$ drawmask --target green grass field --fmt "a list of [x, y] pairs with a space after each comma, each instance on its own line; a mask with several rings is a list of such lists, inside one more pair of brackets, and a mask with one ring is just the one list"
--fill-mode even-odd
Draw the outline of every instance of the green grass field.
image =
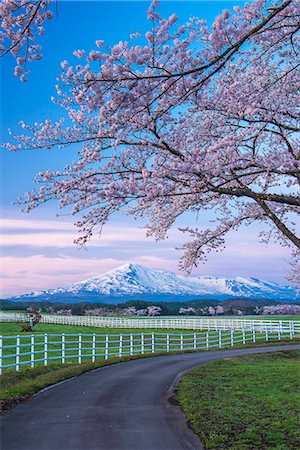
[[300, 351], [282, 351], [275, 353], [237, 357], [210, 363], [205, 366], [193, 370], [183, 378], [178, 387], [177, 399], [180, 403], [187, 418], [192, 427], [199, 436], [207, 449], [222, 450], [247, 450], [251, 449], [294, 450], [298, 449], [300, 445], [300, 434], [298, 426], [300, 419], [300, 367], [299, 363]]
[[[11, 370], [24, 371], [29, 365], [33, 368], [43, 365], [60, 364], [72, 364], [99, 361], [109, 358], [129, 355], [178, 351], [204, 350], [211, 349], [237, 347], [274, 344], [293, 343], [299, 342], [299, 337], [291, 340], [289, 334], [278, 337], [278, 333], [268, 334], [268, 342], [265, 333], [256, 332], [254, 345], [252, 331], [245, 331], [245, 342], [242, 331], [236, 330], [232, 335], [228, 329], [221, 332], [209, 331], [211, 332], [174, 329], [138, 329], [90, 327], [69, 325], [41, 324], [34, 328], [34, 333], [20, 333], [20, 327], [14, 323], [2, 323], [1, 327], [2, 343], [2, 361], [3, 371]], [[19, 335], [18, 340], [15, 335]]]
[[[128, 334], [132, 333], [136, 334], [141, 333], [146, 333], [148, 334], [154, 332], [158, 333], [160, 332], [165, 333], [167, 332], [175, 334], [182, 333], [189, 334], [193, 333], [193, 330], [182, 329], [154, 329], [146, 328], [148, 329], [128, 328], [109, 328], [69, 325], [45, 324], [42, 323], [37, 325], [34, 329], [34, 334], [51, 333], [72, 333], [76, 334], [81, 333], [88, 334], [86, 333], [109, 334], [121, 334], [119, 333]], [[9, 322], [11, 323], [0, 323], [0, 335], [16, 335], [20, 334], [21, 330], [20, 326], [18, 324]]]
[[[169, 341], [170, 351], [187, 351], [194, 346], [194, 330], [162, 329], [136, 329], [87, 327], [68, 325], [40, 324], [34, 329], [34, 333], [20, 333], [20, 327], [14, 323], [1, 323], [1, 331], [4, 346], [11, 345], [11, 348], [3, 348], [3, 365], [14, 364], [16, 360], [16, 339], [9, 336], [20, 335], [20, 342], [25, 345], [20, 348], [20, 371], [16, 372], [15, 366], [4, 370], [1, 379], [1, 387], [0, 402], [2, 410], [7, 408], [49, 385], [92, 369], [108, 364], [141, 357], [153, 356], [152, 349], [152, 333], [155, 334], [155, 355], [166, 353], [166, 333], [170, 335]], [[274, 335], [266, 344], [264, 335], [257, 334], [257, 346], [272, 344], [291, 343], [299, 342], [299, 339], [292, 339], [285, 337], [279, 342]], [[238, 331], [234, 333], [235, 347], [254, 346], [253, 342], [242, 343], [242, 333]], [[197, 344], [197, 350], [204, 349], [206, 342], [206, 332], [196, 332]], [[48, 359], [47, 366], [44, 366], [44, 333], [48, 333]], [[209, 343], [217, 350], [219, 337], [218, 333], [210, 332]], [[35, 344], [34, 368], [30, 367], [31, 336], [34, 336]], [[63, 366], [60, 359], [62, 355], [61, 338], [62, 332], [69, 336], [65, 337], [65, 363]], [[104, 360], [105, 340], [105, 335], [109, 335], [109, 360]], [[96, 348], [95, 363], [91, 357], [93, 333], [96, 333]], [[78, 334], [82, 334], [81, 349], [81, 364], [78, 364]], [[133, 333], [134, 355], [130, 355], [130, 344], [128, 336]], [[222, 348], [230, 347], [228, 334], [222, 338]], [[119, 355], [119, 334], [124, 336], [121, 359]], [[144, 354], [141, 355], [142, 346], [141, 337], [142, 332], [144, 336]], [[181, 333], [184, 338], [184, 345], [181, 347]]]
[[[3, 339], [2, 365], [7, 366], [17, 363], [20, 371], [32, 362], [33, 367], [45, 364], [47, 358], [47, 365], [61, 363], [63, 355], [65, 363], [72, 364], [104, 359], [105, 356], [109, 358], [121, 355], [172, 351], [197, 350], [204, 350], [208, 347], [217, 349], [220, 345], [220, 333], [212, 331], [207, 335], [206, 331], [200, 331], [173, 329], [136, 329], [91, 327], [68, 325], [40, 324], [34, 328], [34, 333], [20, 333], [20, 327], [14, 323], [3, 323], [0, 328]], [[277, 334], [269, 334], [267, 343], [265, 334], [256, 333], [256, 345], [263, 345], [271, 343], [285, 343], [296, 342], [295, 337], [292, 341], [288, 333], [279, 340]], [[242, 332], [237, 330], [233, 334], [233, 340], [234, 346], [253, 346], [253, 331], [246, 331], [244, 344]], [[231, 340], [230, 331], [226, 330], [221, 333], [221, 348], [231, 347]], [[16, 349], [16, 335], [20, 336], [20, 345], [18, 355]], [[64, 333], [64, 357], [63, 354], [62, 333]], [[45, 332], [47, 336], [47, 344], [45, 347]], [[122, 335], [122, 343], [120, 343], [120, 335]], [[32, 354], [32, 348], [35, 354]]]
[[[30, 361], [31, 357], [31, 339], [34, 338], [34, 366], [44, 364], [45, 350], [45, 338], [43, 334], [47, 333], [47, 365], [61, 362], [62, 352], [62, 333], [64, 333], [65, 363], [86, 362], [92, 360], [93, 345], [96, 360], [103, 360], [106, 352], [106, 335], [108, 339], [108, 349], [107, 357], [111, 358], [120, 354], [120, 344], [122, 348], [121, 355], [132, 354], [166, 352], [168, 347], [169, 351], [175, 351], [193, 349], [195, 344], [197, 349], [206, 348], [206, 332], [195, 332], [191, 330], [143, 329], [103, 328], [47, 324], [42, 324], [37, 326], [34, 333], [20, 333], [20, 328], [17, 324], [5, 323], [1, 325], [3, 340], [3, 365], [16, 364], [16, 335], [20, 334], [20, 354], [18, 358], [20, 364], [19, 369], [23, 370]], [[209, 346], [219, 346], [219, 334], [212, 331], [209, 335]], [[242, 339], [242, 334], [238, 330], [234, 335], [235, 344], [241, 343]], [[222, 345], [230, 344], [228, 337], [223, 334]], [[122, 346], [120, 342], [120, 335], [122, 335]], [[153, 349], [153, 333], [155, 337]], [[79, 344], [81, 349], [79, 359]]]
[[237, 318], [259, 320], [274, 320], [293, 321], [299, 321], [300, 319], [300, 315], [298, 314], [294, 314], [296, 315], [260, 315], [238, 316], [240, 317], [234, 316], [230, 316], [230, 318]]

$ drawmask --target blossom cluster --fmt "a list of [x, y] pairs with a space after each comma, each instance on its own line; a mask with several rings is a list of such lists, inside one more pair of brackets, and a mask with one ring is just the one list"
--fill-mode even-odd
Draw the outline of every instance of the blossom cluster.
[[0, 33], [0, 57], [10, 53], [15, 57], [17, 64], [14, 69], [14, 73], [22, 82], [27, 81], [27, 76], [29, 72], [27, 65], [28, 62], [42, 59], [41, 45], [35, 43], [38, 37], [44, 34], [44, 22], [53, 18], [53, 13], [48, 7], [53, 0], [3, 0], [0, 4], [0, 22], [1, 26]]

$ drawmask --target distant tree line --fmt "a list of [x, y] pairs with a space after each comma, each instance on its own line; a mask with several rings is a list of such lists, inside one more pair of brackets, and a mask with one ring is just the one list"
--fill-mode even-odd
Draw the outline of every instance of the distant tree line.
[[1, 301], [1, 310], [34, 310], [45, 313], [64, 315], [74, 315], [125, 316], [154, 316], [177, 315], [181, 316], [190, 315], [218, 316], [227, 315], [237, 315], [235, 316], [251, 315], [300, 314], [300, 304], [277, 304], [273, 301], [267, 300], [239, 299], [228, 299], [221, 303], [215, 300], [198, 300], [183, 302], [147, 302], [139, 300], [132, 300], [124, 303], [113, 305], [109, 304], [105, 305], [97, 303], [79, 303], [75, 304], [67, 303], [35, 302], [14, 302], [5, 300]]

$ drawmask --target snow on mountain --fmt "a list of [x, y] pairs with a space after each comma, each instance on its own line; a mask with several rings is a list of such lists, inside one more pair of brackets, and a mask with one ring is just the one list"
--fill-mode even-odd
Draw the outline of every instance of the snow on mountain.
[[206, 299], [224, 300], [228, 298], [241, 297], [247, 298], [275, 300], [279, 302], [290, 302], [297, 301], [297, 291], [290, 286], [281, 286], [275, 283], [252, 278], [237, 277], [230, 279], [205, 276], [197, 277], [188, 277], [157, 269], [149, 269], [140, 265], [129, 263], [95, 277], [64, 287], [26, 294], [10, 298], [14, 300], [66, 301], [73, 302], [86, 301], [108, 303], [118, 302], [133, 299], [169, 301], [183, 300]]

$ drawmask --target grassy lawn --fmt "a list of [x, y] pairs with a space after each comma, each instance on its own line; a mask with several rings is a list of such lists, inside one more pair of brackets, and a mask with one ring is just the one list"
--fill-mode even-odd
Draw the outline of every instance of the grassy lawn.
[[[64, 333], [64, 357], [65, 363], [72, 364], [91, 361], [93, 352], [96, 360], [103, 360], [105, 355], [109, 358], [120, 355], [120, 345], [122, 356], [130, 353], [134, 354], [173, 351], [192, 350], [203, 350], [207, 348], [206, 331], [200, 331], [173, 329], [137, 329], [115, 328], [102, 328], [68, 325], [40, 324], [34, 328], [34, 333], [20, 333], [20, 327], [13, 323], [2, 323], [1, 328], [1, 333], [3, 337], [3, 348], [2, 357], [4, 366], [14, 364], [19, 360], [19, 368], [22, 372], [31, 361], [31, 357], [34, 358], [34, 367], [44, 364], [45, 354], [45, 333], [48, 333], [47, 344], [47, 365], [60, 363], [63, 355], [61, 334]], [[282, 336], [280, 341], [277, 334], [269, 334], [267, 343], [265, 334], [256, 333], [256, 345], [295, 343], [299, 342], [299, 338], [290, 339], [289, 335]], [[244, 345], [241, 331], [236, 330], [233, 335], [234, 341], [234, 347], [241, 346], [254, 346], [252, 331], [247, 331], [245, 335], [246, 341]], [[219, 348], [219, 332], [210, 331], [208, 337], [208, 348]], [[222, 348], [231, 347], [231, 340], [230, 331], [224, 330], [221, 336]], [[15, 336], [20, 334], [20, 347], [19, 356], [16, 355], [16, 338], [11, 336]], [[31, 353], [31, 338], [34, 338], [34, 357]], [[155, 337], [153, 346], [152, 332]], [[122, 344], [120, 344], [120, 333], [122, 337]], [[108, 340], [106, 343], [106, 335], [108, 335]], [[108, 346], [108, 351], [106, 354], [106, 346]]]
[[282, 351], [274, 353], [228, 358], [224, 360], [214, 362], [193, 370], [183, 378], [178, 387], [177, 397], [189, 422], [204, 444], [207, 449], [246, 450], [252, 449], [295, 450], [300, 447], [300, 432], [298, 427], [300, 419], [300, 367], [299, 363], [300, 351]]
[[300, 315], [298, 314], [294, 314], [296, 315], [262, 315], [238, 316], [240, 317], [234, 316], [230, 316], [231, 318], [235, 318], [259, 320], [268, 320], [273, 321], [271, 320], [278, 321], [276, 320], [289, 321], [299, 321], [300, 319]]
[[[62, 334], [60, 333], [73, 334], [83, 333], [86, 334], [92, 333], [101, 334], [128, 334], [132, 333], [135, 334], [146, 333], [148, 334], [153, 332], [158, 333], [169, 333], [176, 334], [181, 333], [188, 334], [192, 334], [194, 330], [182, 329], [152, 329], [148, 328], [144, 329], [134, 328], [115, 328], [93, 327], [87, 326], [69, 325], [47, 324], [41, 324], [37, 325], [34, 329], [34, 334], [53, 333]], [[0, 323], [0, 335], [15, 335], [22, 334], [20, 326], [18, 324], [9, 322], [10, 323]]]
[[[0, 326], [3, 337], [3, 365], [15, 364], [16, 360], [16, 339], [8, 337], [20, 334], [20, 370], [23, 371], [26, 367], [25, 362], [30, 362], [31, 342], [31, 336], [34, 336], [35, 347], [34, 366], [44, 365], [44, 333], [48, 333], [47, 353], [48, 365], [58, 363], [62, 355], [62, 339], [61, 334], [65, 332], [65, 362], [71, 364], [80, 362], [78, 357], [79, 339], [78, 334], [81, 334], [81, 362], [88, 362], [92, 360], [93, 338], [95, 332], [95, 357], [97, 361], [104, 360], [107, 334], [109, 339], [108, 343], [109, 347], [108, 358], [118, 356], [120, 351], [120, 333], [123, 337], [122, 344], [122, 355], [130, 354], [132, 349], [134, 354], [152, 353], [152, 332], [155, 336], [154, 352], [166, 352], [168, 344], [170, 351], [184, 350], [194, 348], [194, 335], [196, 335], [196, 349], [204, 348], [206, 344], [206, 333], [191, 330], [165, 329], [142, 329], [108, 328], [88, 327], [68, 325], [40, 324], [34, 328], [34, 333], [20, 333], [20, 327], [13, 323], [4, 323]], [[211, 332], [209, 338], [209, 345], [218, 346], [218, 333]], [[242, 338], [240, 332], [236, 332], [234, 337], [237, 344]], [[131, 348], [130, 334], [133, 335]], [[224, 336], [223, 344], [227, 343]], [[184, 337], [181, 343], [181, 333]]]

